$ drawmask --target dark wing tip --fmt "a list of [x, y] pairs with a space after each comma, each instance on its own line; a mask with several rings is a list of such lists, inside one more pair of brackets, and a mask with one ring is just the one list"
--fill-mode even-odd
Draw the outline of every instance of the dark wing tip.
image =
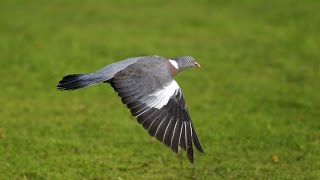
[[195, 146], [198, 151], [202, 153], [204, 153], [204, 151], [201, 145], [199, 140], [198, 139], [197, 135], [192, 124], [191, 123], [192, 128], [192, 132], [193, 136], [192, 138]]
[[174, 153], [178, 154], [178, 148], [171, 148]]
[[187, 154], [188, 160], [192, 163], [194, 163], [193, 149], [192, 147], [188, 147], [187, 150]]
[[192, 139], [192, 130], [193, 132], [191, 125], [191, 121], [187, 122], [185, 122], [186, 134], [186, 150], [189, 161], [192, 163], [194, 162], [193, 150]]

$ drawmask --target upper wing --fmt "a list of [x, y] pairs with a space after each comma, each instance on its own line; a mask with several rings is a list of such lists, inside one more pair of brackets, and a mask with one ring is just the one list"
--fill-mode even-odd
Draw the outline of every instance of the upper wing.
[[132, 115], [136, 117], [138, 122], [147, 130], [151, 136], [155, 137], [169, 147], [175, 152], [178, 153], [178, 145], [187, 152], [188, 159], [193, 163], [193, 149], [192, 144], [194, 143], [198, 151], [203, 152], [203, 150], [198, 139], [190, 118], [183, 96], [179, 87], [175, 80], [172, 79], [170, 75], [162, 71], [162, 74], [156, 74], [149, 70], [153, 68], [146, 68], [142, 69], [134, 65], [132, 65], [116, 74], [109, 82], [121, 98], [122, 102], [130, 109]]

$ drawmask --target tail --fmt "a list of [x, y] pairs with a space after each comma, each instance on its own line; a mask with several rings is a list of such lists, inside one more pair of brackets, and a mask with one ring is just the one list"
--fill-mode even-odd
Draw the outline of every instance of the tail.
[[89, 86], [93, 85], [100, 82], [106, 81], [105, 77], [100, 75], [98, 74], [100, 73], [91, 73], [87, 74], [78, 74], [68, 75], [62, 78], [64, 79], [60, 80], [58, 86], [57, 84], [57, 89], [60, 90], [73, 90]]

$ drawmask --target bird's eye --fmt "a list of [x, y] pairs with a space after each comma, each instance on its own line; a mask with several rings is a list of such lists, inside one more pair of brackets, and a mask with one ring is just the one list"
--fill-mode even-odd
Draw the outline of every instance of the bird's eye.
[[191, 61], [192, 60], [188, 60], [189, 64]]

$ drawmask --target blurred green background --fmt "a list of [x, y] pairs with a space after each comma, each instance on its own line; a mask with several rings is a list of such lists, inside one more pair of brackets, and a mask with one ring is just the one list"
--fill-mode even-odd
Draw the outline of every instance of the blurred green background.
[[[124, 0], [60, 0], [44, 1], [0, 0], [0, 81], [1, 85], [0, 104], [0, 179], [186, 179], [320, 179], [320, 33], [320, 0], [297, 1], [293, 0], [250, 0], [228, 1], [217, 0], [179, 1], [159, 0], [155, 1], [139, 0], [134, 1]], [[202, 69], [192, 69], [179, 74], [176, 78], [185, 96], [199, 138], [206, 154], [195, 153], [195, 164], [191, 166], [183, 152], [181, 159], [169, 149], [151, 138], [143, 128], [139, 125], [109, 86], [102, 84], [72, 92], [58, 92], [55, 87], [61, 77], [68, 74], [94, 71], [106, 65], [129, 57], [155, 54], [167, 57], [182, 55], [193, 55], [201, 65]]]

